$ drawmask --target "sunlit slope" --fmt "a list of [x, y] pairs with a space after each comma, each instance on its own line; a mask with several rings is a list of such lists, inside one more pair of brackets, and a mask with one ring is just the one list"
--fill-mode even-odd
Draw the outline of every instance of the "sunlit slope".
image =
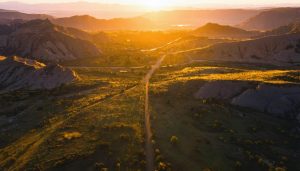
[[[193, 80], [214, 81], [220, 80], [237, 81], [248, 81], [265, 83], [282, 84], [299, 84], [299, 78], [297, 77], [298, 69], [276, 69], [278, 68], [270, 69], [253, 68], [249, 69], [248, 70], [247, 65], [238, 66], [239, 64], [224, 63], [224, 65], [218, 66], [213, 65], [214, 62], [205, 64], [207, 63], [202, 64], [208, 66], [194, 67], [180, 67], [171, 74], [167, 73], [158, 74], [155, 78], [161, 78], [159, 77], [166, 78], [160, 81], [160, 85], [167, 85], [173, 82], [180, 82], [184, 83], [184, 82]], [[225, 65], [232, 65], [235, 67], [228, 67]], [[161, 87], [161, 90], [166, 90], [165, 88]]]
[[207, 60], [226, 61], [241, 62], [260, 63], [278, 65], [297, 65], [300, 61], [300, 43], [299, 45], [300, 33], [292, 33], [294, 34], [289, 34], [277, 36], [271, 36], [258, 39], [249, 40], [229, 43], [222, 43], [210, 46], [206, 48], [192, 49], [184, 52], [176, 53], [172, 57], [176, 59], [176, 57], [189, 59], [196, 60]]

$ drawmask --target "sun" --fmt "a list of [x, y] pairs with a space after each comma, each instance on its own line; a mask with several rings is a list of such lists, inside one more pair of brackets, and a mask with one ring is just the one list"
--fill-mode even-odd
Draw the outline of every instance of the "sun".
[[161, 10], [165, 8], [166, 7], [166, 3], [164, 1], [160, 0], [148, 0], [147, 2], [143, 2], [143, 4], [145, 7], [146, 8], [149, 10]]

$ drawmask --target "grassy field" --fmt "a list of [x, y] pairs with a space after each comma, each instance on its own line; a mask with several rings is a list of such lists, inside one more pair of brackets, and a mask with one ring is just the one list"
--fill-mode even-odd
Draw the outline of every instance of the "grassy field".
[[226, 101], [206, 100], [196, 100], [193, 95], [206, 82], [212, 80], [237, 80], [258, 83], [287, 84], [299, 84], [299, 70], [296, 68], [284, 68], [268, 66], [261, 66], [245, 64], [223, 63], [199, 63], [194, 65], [175, 67], [162, 67], [152, 80], [152, 84], [150, 87], [150, 103], [152, 114], [152, 123], [154, 135], [154, 142], [156, 150], [156, 161], [162, 170], [169, 168], [176, 171], [185, 170], [193, 171], [206, 170], [218, 171], [247, 170], [300, 170], [299, 160], [300, 150], [299, 145], [300, 141], [299, 136], [295, 131], [297, 125], [296, 121], [276, 118], [268, 114], [233, 106]]
[[1, 132], [0, 168], [7, 170], [63, 170], [67, 169], [74, 170], [99, 170], [107, 168], [110, 170], [142, 170], [145, 164], [144, 158], [144, 142], [143, 138], [144, 130], [143, 124], [144, 120], [144, 86], [140, 83], [146, 71], [144, 68], [138, 69], [130, 69], [126, 70], [118, 69], [84, 68], [74, 68], [81, 78], [80, 81], [71, 85], [65, 86], [49, 91], [32, 91], [34, 92], [22, 91], [0, 95], [0, 112], [1, 122], [0, 126]]

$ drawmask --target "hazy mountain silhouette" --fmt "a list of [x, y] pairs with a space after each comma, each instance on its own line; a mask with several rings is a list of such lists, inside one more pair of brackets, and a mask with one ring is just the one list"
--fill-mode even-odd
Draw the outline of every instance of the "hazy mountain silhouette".
[[49, 15], [41, 14], [29, 14], [16, 11], [10, 10], [0, 9], [0, 24], [10, 24], [14, 22], [16, 20], [22, 20], [26, 21], [38, 19], [53, 19], [53, 17]]
[[54, 23], [60, 25], [68, 27], [71, 27], [84, 30], [92, 31], [113, 30], [149, 30], [154, 29], [156, 28], [154, 23], [148, 19], [142, 17], [130, 18], [118, 18], [106, 20], [104, 19], [97, 19], [91, 16], [85, 15], [81, 16], [75, 16], [63, 18], [60, 18], [53, 20]]
[[132, 17], [143, 14], [145, 12], [141, 8], [133, 5], [108, 4], [98, 3], [87, 2], [79, 1], [81, 2], [58, 3], [42, 3], [30, 4], [13, 1], [11, 2], [0, 2], [0, 8], [4, 9], [15, 10], [28, 13], [40, 13], [52, 15], [58, 17], [64, 17], [76, 15], [91, 15], [100, 18], [113, 18], [122, 16], [123, 17]]
[[254, 10], [248, 9], [250, 10], [236, 9], [220, 9], [218, 10], [179, 10], [169, 11], [153, 12], [145, 14], [144, 17], [145, 17], [161, 25], [177, 26], [178, 25], [185, 25], [191, 28], [195, 28], [200, 26], [209, 22], [214, 23], [229, 25], [236, 25], [243, 21], [260, 13], [260, 10]]
[[197, 29], [192, 33], [198, 35], [196, 36], [201, 36], [215, 38], [249, 38], [255, 35], [259, 34], [259, 32], [248, 31], [230, 26], [226, 25], [221, 25], [213, 23], [209, 23]]
[[267, 10], [243, 22], [238, 26], [245, 29], [256, 30], [269, 30], [277, 28], [281, 26], [287, 25], [293, 22], [300, 21], [300, 8], [277, 8], [273, 9]]

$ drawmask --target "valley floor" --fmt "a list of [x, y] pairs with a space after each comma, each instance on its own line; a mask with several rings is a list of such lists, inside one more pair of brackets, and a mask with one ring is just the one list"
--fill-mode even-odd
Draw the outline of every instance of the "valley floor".
[[[145, 136], [145, 84], [142, 80], [150, 68], [118, 68], [79, 67], [73, 68], [81, 78], [79, 82], [49, 91], [20, 91], [2, 94], [0, 98], [0, 135], [0, 167], [6, 170], [135, 170], [145, 170], [146, 165]], [[202, 85], [212, 80], [225, 80], [249, 82], [255, 84], [262, 83], [276, 85], [299, 85], [299, 67], [287, 68], [246, 64], [205, 62], [176, 66], [164, 66], [157, 70], [150, 80], [149, 91], [149, 106], [153, 136], [150, 142], [153, 146], [154, 160], [154, 165], [159, 170], [196, 170], [262, 170], [286, 168], [288, 170], [299, 170], [300, 166], [298, 162], [300, 151], [299, 147], [300, 139], [296, 129], [299, 125], [295, 120], [279, 118], [266, 113], [234, 106], [225, 101], [208, 99], [204, 100], [196, 99], [194, 95]]]
[[205, 100], [199, 100], [195, 99], [194, 95], [205, 83], [218, 80], [225, 80], [249, 82], [254, 84], [263, 83], [277, 85], [299, 85], [298, 69], [285, 68], [266, 66], [259, 66], [251, 64], [217, 63], [212, 63], [208, 62], [174, 67], [164, 67], [154, 76], [150, 90], [150, 102], [151, 106], [153, 131], [155, 143], [154, 147], [156, 152], [156, 161], [160, 167], [169, 167], [173, 170], [189, 170], [193, 171], [202, 170], [269, 170], [283, 169], [292, 170], [300, 170], [299, 162], [300, 148], [299, 149], [300, 138], [297, 129], [298, 124], [295, 120], [284, 119], [275, 117], [269, 114], [245, 108], [237, 107], [232, 105], [227, 101], [215, 100], [211, 99]]

